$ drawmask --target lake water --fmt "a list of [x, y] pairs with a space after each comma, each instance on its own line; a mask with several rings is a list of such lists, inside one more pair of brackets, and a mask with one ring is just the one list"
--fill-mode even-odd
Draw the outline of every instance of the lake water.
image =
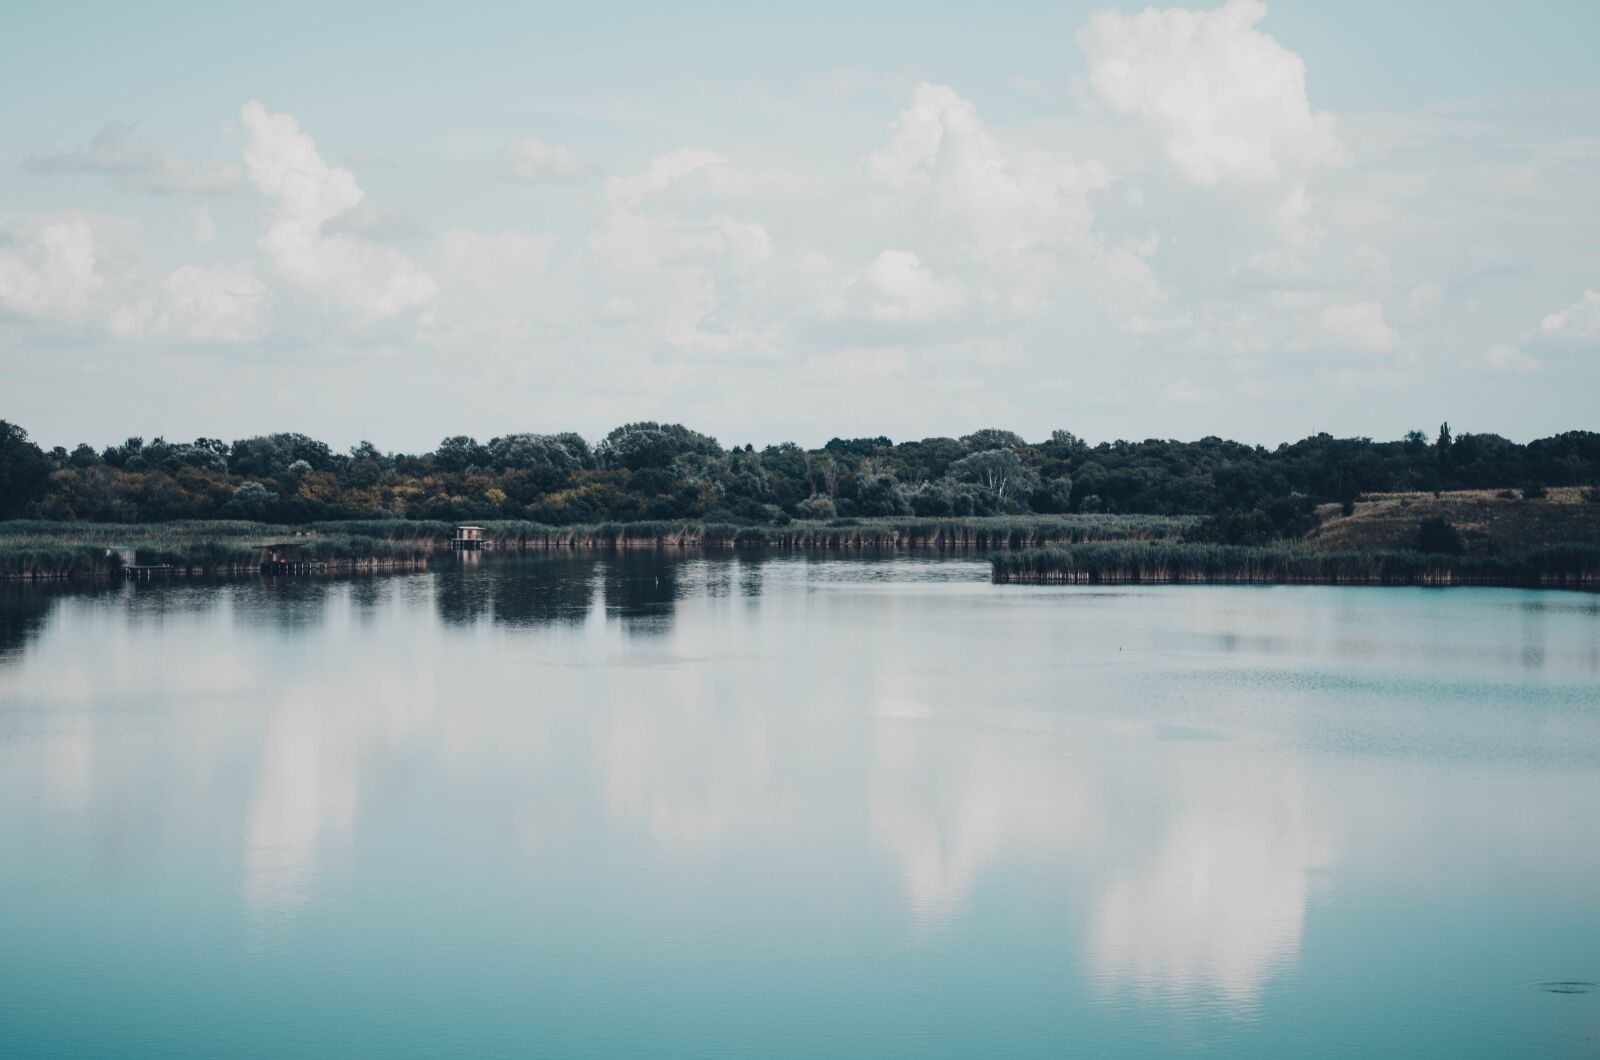
[[617, 557], [493, 558], [421, 574], [45, 591], [0, 586], [0, 1055], [478, 1055], [722, 1057], [1248, 1055], [1564, 1056], [1600, 1054], [1600, 858], [1600, 596], [1508, 590], [990, 586], [985, 563], [934, 559], [680, 558], [633, 552]]

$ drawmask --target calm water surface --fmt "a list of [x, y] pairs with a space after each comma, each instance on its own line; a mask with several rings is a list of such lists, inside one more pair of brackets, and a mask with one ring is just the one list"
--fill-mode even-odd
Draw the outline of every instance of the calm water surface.
[[1073, 1055], [1581, 1056], [1599, 1054], [1600, 884], [1600, 597], [1505, 590], [993, 587], [973, 561], [628, 556], [505, 560], [392, 577], [38, 591], [0, 587], [0, 1055], [1060, 1056]]

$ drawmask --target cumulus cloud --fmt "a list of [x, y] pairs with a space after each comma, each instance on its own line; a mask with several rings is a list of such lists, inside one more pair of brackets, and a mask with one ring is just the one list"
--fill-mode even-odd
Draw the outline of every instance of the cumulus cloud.
[[879, 254], [865, 272], [864, 281], [872, 294], [871, 313], [876, 320], [900, 322], [919, 322], [955, 315], [965, 306], [967, 295], [959, 280], [937, 276], [925, 266], [915, 253], [901, 250], [886, 250]]
[[1309, 107], [1304, 60], [1255, 27], [1268, 12], [1261, 0], [1233, 0], [1212, 11], [1149, 8], [1131, 17], [1113, 9], [1096, 13], [1077, 38], [1089, 61], [1088, 82], [1096, 97], [1114, 111], [1139, 117], [1156, 131], [1171, 162], [1190, 181], [1207, 186], [1225, 182], [1270, 183], [1343, 159], [1333, 116]]
[[439, 241], [440, 256], [444, 269], [455, 280], [481, 288], [513, 286], [526, 280], [528, 274], [542, 269], [548, 264], [555, 241], [553, 236], [514, 231], [487, 233], [464, 229], [453, 229], [442, 234]]
[[1523, 352], [1515, 346], [1507, 344], [1500, 344], [1489, 349], [1484, 356], [1484, 364], [1492, 371], [1510, 374], [1531, 374], [1539, 372], [1543, 366], [1539, 360]]
[[1160, 395], [1161, 403], [1171, 405], [1197, 405], [1210, 403], [1216, 399], [1216, 392], [1210, 389], [1193, 385], [1186, 379], [1177, 379], [1165, 386]]
[[1137, 118], [1154, 133], [1171, 165], [1185, 180], [1200, 186], [1280, 187], [1274, 215], [1283, 233], [1301, 242], [1314, 238], [1305, 179], [1316, 169], [1345, 161], [1333, 114], [1312, 110], [1307, 93], [1305, 65], [1301, 57], [1255, 27], [1268, 13], [1262, 0], [1231, 0], [1213, 11], [1148, 8], [1133, 16], [1112, 9], [1096, 13], [1076, 38], [1088, 61], [1088, 84], [1094, 98], [1111, 110]]
[[117, 340], [148, 339], [237, 343], [257, 341], [265, 335], [272, 299], [267, 286], [245, 269], [181, 265], [156, 282], [148, 275], [147, 266], [132, 249], [138, 244], [137, 227], [124, 218], [77, 214], [24, 220], [9, 225], [10, 241], [0, 248], [0, 312], [55, 330], [102, 332]]
[[1600, 339], [1600, 291], [1586, 290], [1581, 298], [1566, 308], [1548, 314], [1540, 321], [1539, 332], [1542, 337], [1553, 342], [1576, 344], [1592, 343]]
[[356, 207], [331, 219], [322, 229], [324, 235], [349, 235], [377, 242], [400, 242], [426, 234], [425, 225], [416, 217], [407, 211], [399, 209], [384, 209], [365, 200]]
[[1097, 236], [1090, 195], [1113, 184], [1112, 172], [1098, 160], [1077, 158], [1064, 152], [1021, 148], [1003, 143], [988, 131], [975, 106], [948, 86], [923, 83], [913, 89], [910, 102], [890, 124], [887, 142], [867, 157], [863, 167], [870, 183], [880, 191], [874, 218], [890, 228], [888, 238], [927, 260], [940, 260], [952, 283], [960, 280], [969, 296], [954, 303], [984, 313], [989, 320], [1019, 319], [1044, 314], [1072, 287], [1105, 296], [1107, 307], [1119, 314], [1161, 298], [1151, 268], [1132, 244], [1108, 249]]
[[648, 196], [664, 191], [674, 184], [697, 174], [705, 175], [707, 171], [727, 173], [730, 168], [728, 160], [719, 154], [699, 149], [685, 147], [654, 157], [642, 172], [608, 178], [606, 189], [608, 200], [615, 209], [637, 209]]
[[136, 139], [131, 126], [118, 122], [108, 122], [100, 128], [90, 142], [68, 151], [33, 157], [24, 162], [24, 169], [35, 174], [84, 173], [108, 176], [124, 189], [162, 195], [186, 193], [212, 195], [228, 193], [243, 186], [243, 174], [237, 165], [192, 162], [170, 152], [163, 152]]
[[563, 274], [586, 274], [590, 294], [604, 292], [602, 299], [587, 299], [590, 318], [621, 330], [661, 363], [681, 365], [739, 357], [778, 356], [777, 340], [804, 295], [799, 284], [778, 281], [779, 270], [793, 265], [782, 261], [766, 224], [743, 214], [767, 205], [751, 194], [755, 183], [723, 155], [687, 146], [654, 156], [640, 170], [607, 178], [602, 211], [583, 246], [583, 252]]
[[857, 381], [889, 378], [902, 375], [909, 370], [909, 358], [901, 346], [887, 347], [851, 347], [807, 358], [803, 365], [803, 374], [808, 377], [836, 381]]
[[[1600, 340], [1600, 295], [1585, 290], [1575, 195], [1550, 194], [1551, 211], [1503, 215], [1468, 209], [1448, 158], [1477, 159], [1481, 142], [1511, 159], [1528, 150], [1519, 131], [1411, 115], [1351, 115], [1338, 126], [1310, 106], [1302, 61], [1263, 31], [1260, 4], [1235, 2], [1217, 10], [1096, 14], [1079, 39], [1089, 60], [1083, 89], [1109, 123], [1044, 122], [1002, 85], [991, 113], [949, 85], [889, 81], [842, 113], [781, 104], [799, 125], [786, 160], [731, 125], [714, 141], [678, 140], [603, 174], [578, 149], [507, 129], [493, 142], [500, 179], [476, 185], [468, 213], [406, 215], [426, 202], [374, 203], [334, 144], [253, 103], [236, 126], [250, 202], [132, 200], [113, 185], [155, 186], [182, 167], [120, 125], [29, 170], [100, 174], [97, 180], [32, 181], [37, 192], [112, 195], [159, 236], [150, 251], [122, 246], [100, 221], [59, 214], [0, 229], [0, 343], [75, 329], [137, 341], [243, 343], [302, 328], [339, 342], [340, 323], [397, 322], [364, 330], [419, 358], [463, 348], [500, 358], [501, 377], [603, 409], [638, 401], [654, 416], [714, 409], [740, 380], [782, 381], [821, 373], [860, 380], [863, 411], [894, 397], [921, 411], [970, 392], [977, 352], [1013, 358], [1047, 382], [1017, 408], [1096, 391], [1107, 409], [1138, 394], [1176, 406], [1204, 401], [1225, 414], [1251, 386], [1269, 386], [1278, 410], [1320, 380], [1391, 386], [1405, 367], [1420, 382], [1465, 365], [1459, 387], [1494, 371], [1557, 380], [1575, 363], [1557, 353]], [[544, 184], [590, 178], [583, 192], [558, 191], [564, 211], [538, 232], [512, 179]], [[1510, 262], [1526, 262], [1527, 281], [1564, 294], [1508, 320], [1501, 287]], [[1270, 224], [1305, 233], [1313, 216], [1327, 231], [1303, 246], [1276, 238]], [[1592, 145], [1569, 166], [1573, 189], [1592, 164]], [[1335, 174], [1345, 141], [1363, 167]], [[945, 371], [908, 373], [907, 352]], [[261, 213], [259, 228], [238, 229], [245, 208]], [[421, 185], [448, 197], [449, 185], [415, 173]], [[739, 373], [701, 370], [712, 362], [740, 364]], [[1143, 386], [1118, 380], [1124, 370], [1144, 373]], [[1195, 375], [1201, 358], [1226, 374]]]
[[251, 343], [265, 338], [273, 298], [265, 284], [245, 270], [223, 267], [205, 267], [186, 265], [171, 271], [154, 295], [119, 308], [111, 319], [112, 334], [125, 339], [160, 339], [184, 342]]
[[68, 217], [45, 222], [32, 231], [13, 229], [9, 245], [0, 245], [0, 310], [26, 318], [62, 318], [84, 313], [105, 281], [97, 268], [99, 250], [93, 228], [85, 218]]
[[354, 209], [364, 197], [351, 170], [327, 165], [312, 140], [289, 114], [271, 114], [257, 101], [245, 104], [241, 114], [246, 136], [244, 159], [249, 178], [275, 207], [259, 246], [282, 277], [327, 306], [337, 308], [363, 320], [377, 320], [429, 305], [439, 290], [434, 279], [399, 252], [349, 235], [325, 232], [328, 222]]
[[923, 83], [915, 87], [910, 106], [903, 110], [890, 127], [891, 141], [867, 158], [866, 171], [874, 182], [909, 202], [926, 200], [936, 211], [964, 226], [963, 238], [987, 251], [1014, 251], [1041, 245], [1083, 244], [1088, 238], [1094, 217], [1086, 195], [1111, 184], [1110, 172], [1099, 161], [1078, 161], [1066, 154], [1046, 152], [1006, 152], [988, 133], [973, 104], [946, 86]]
[[511, 172], [518, 179], [534, 182], [570, 182], [584, 179], [590, 175], [592, 169], [567, 148], [530, 135], [515, 140], [509, 150]]
[[1318, 335], [1323, 342], [1332, 347], [1367, 353], [1387, 352], [1396, 348], [1399, 342], [1399, 335], [1385, 320], [1382, 306], [1377, 301], [1340, 301], [1326, 306], [1320, 311]]

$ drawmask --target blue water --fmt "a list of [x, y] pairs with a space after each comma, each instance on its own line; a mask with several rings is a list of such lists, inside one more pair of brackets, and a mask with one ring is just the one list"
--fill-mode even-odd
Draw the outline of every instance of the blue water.
[[635, 555], [498, 559], [391, 577], [0, 591], [0, 1056], [1147, 1056], [1567, 1056], [1599, 1053], [1600, 889], [1600, 596], [1507, 590], [991, 587], [983, 563], [920, 559], [684, 558]]

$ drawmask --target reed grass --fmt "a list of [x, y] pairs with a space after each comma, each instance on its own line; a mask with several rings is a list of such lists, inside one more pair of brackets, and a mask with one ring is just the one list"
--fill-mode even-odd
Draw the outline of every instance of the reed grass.
[[[126, 524], [23, 520], [0, 522], [0, 577], [33, 578], [115, 573], [121, 561], [107, 549], [133, 547], [139, 565], [168, 565], [178, 570], [219, 572], [255, 569], [261, 545], [292, 540], [301, 559], [340, 564], [416, 561], [447, 549], [455, 525], [440, 521], [385, 519], [314, 522], [298, 528], [244, 521], [179, 521], [166, 523]], [[1110, 541], [1174, 541], [1195, 522], [1192, 518], [1138, 515], [1071, 515], [929, 519], [873, 519], [794, 523], [781, 527], [676, 520], [617, 522], [564, 526], [509, 520], [484, 522], [486, 541], [499, 550], [636, 547], [697, 547], [802, 550], [857, 550], [917, 548], [961, 550], [1010, 549]]]
[[486, 539], [499, 548], [602, 547], [633, 545], [801, 549], [858, 549], [891, 548], [984, 549], [1033, 547], [1061, 543], [1136, 540], [1176, 540], [1196, 522], [1193, 518], [1139, 515], [1072, 515], [1062, 516], [982, 517], [936, 519], [883, 518], [827, 522], [794, 522], [784, 526], [755, 526], [675, 520], [596, 523], [587, 525], [551, 526], [531, 522], [489, 521], [484, 523]]
[[1600, 546], [1576, 543], [1541, 546], [1515, 556], [1448, 556], [1405, 550], [1356, 550], [1325, 552], [1289, 546], [1260, 547], [1156, 542], [1144, 544], [1101, 543], [997, 553], [991, 557], [993, 582], [1005, 583], [1058, 584], [1158, 583], [1389, 585], [1483, 585], [1600, 588]]
[[[166, 566], [183, 573], [237, 573], [257, 570], [261, 564], [260, 546], [290, 539], [282, 527], [246, 522], [203, 521], [161, 524], [100, 524], [17, 521], [0, 523], [0, 577], [32, 579], [117, 574], [123, 560], [110, 549], [133, 548], [138, 566]], [[433, 539], [395, 539], [368, 534], [319, 532], [314, 536], [293, 538], [298, 558], [331, 566], [364, 567], [411, 564], [423, 560], [439, 548]]]

